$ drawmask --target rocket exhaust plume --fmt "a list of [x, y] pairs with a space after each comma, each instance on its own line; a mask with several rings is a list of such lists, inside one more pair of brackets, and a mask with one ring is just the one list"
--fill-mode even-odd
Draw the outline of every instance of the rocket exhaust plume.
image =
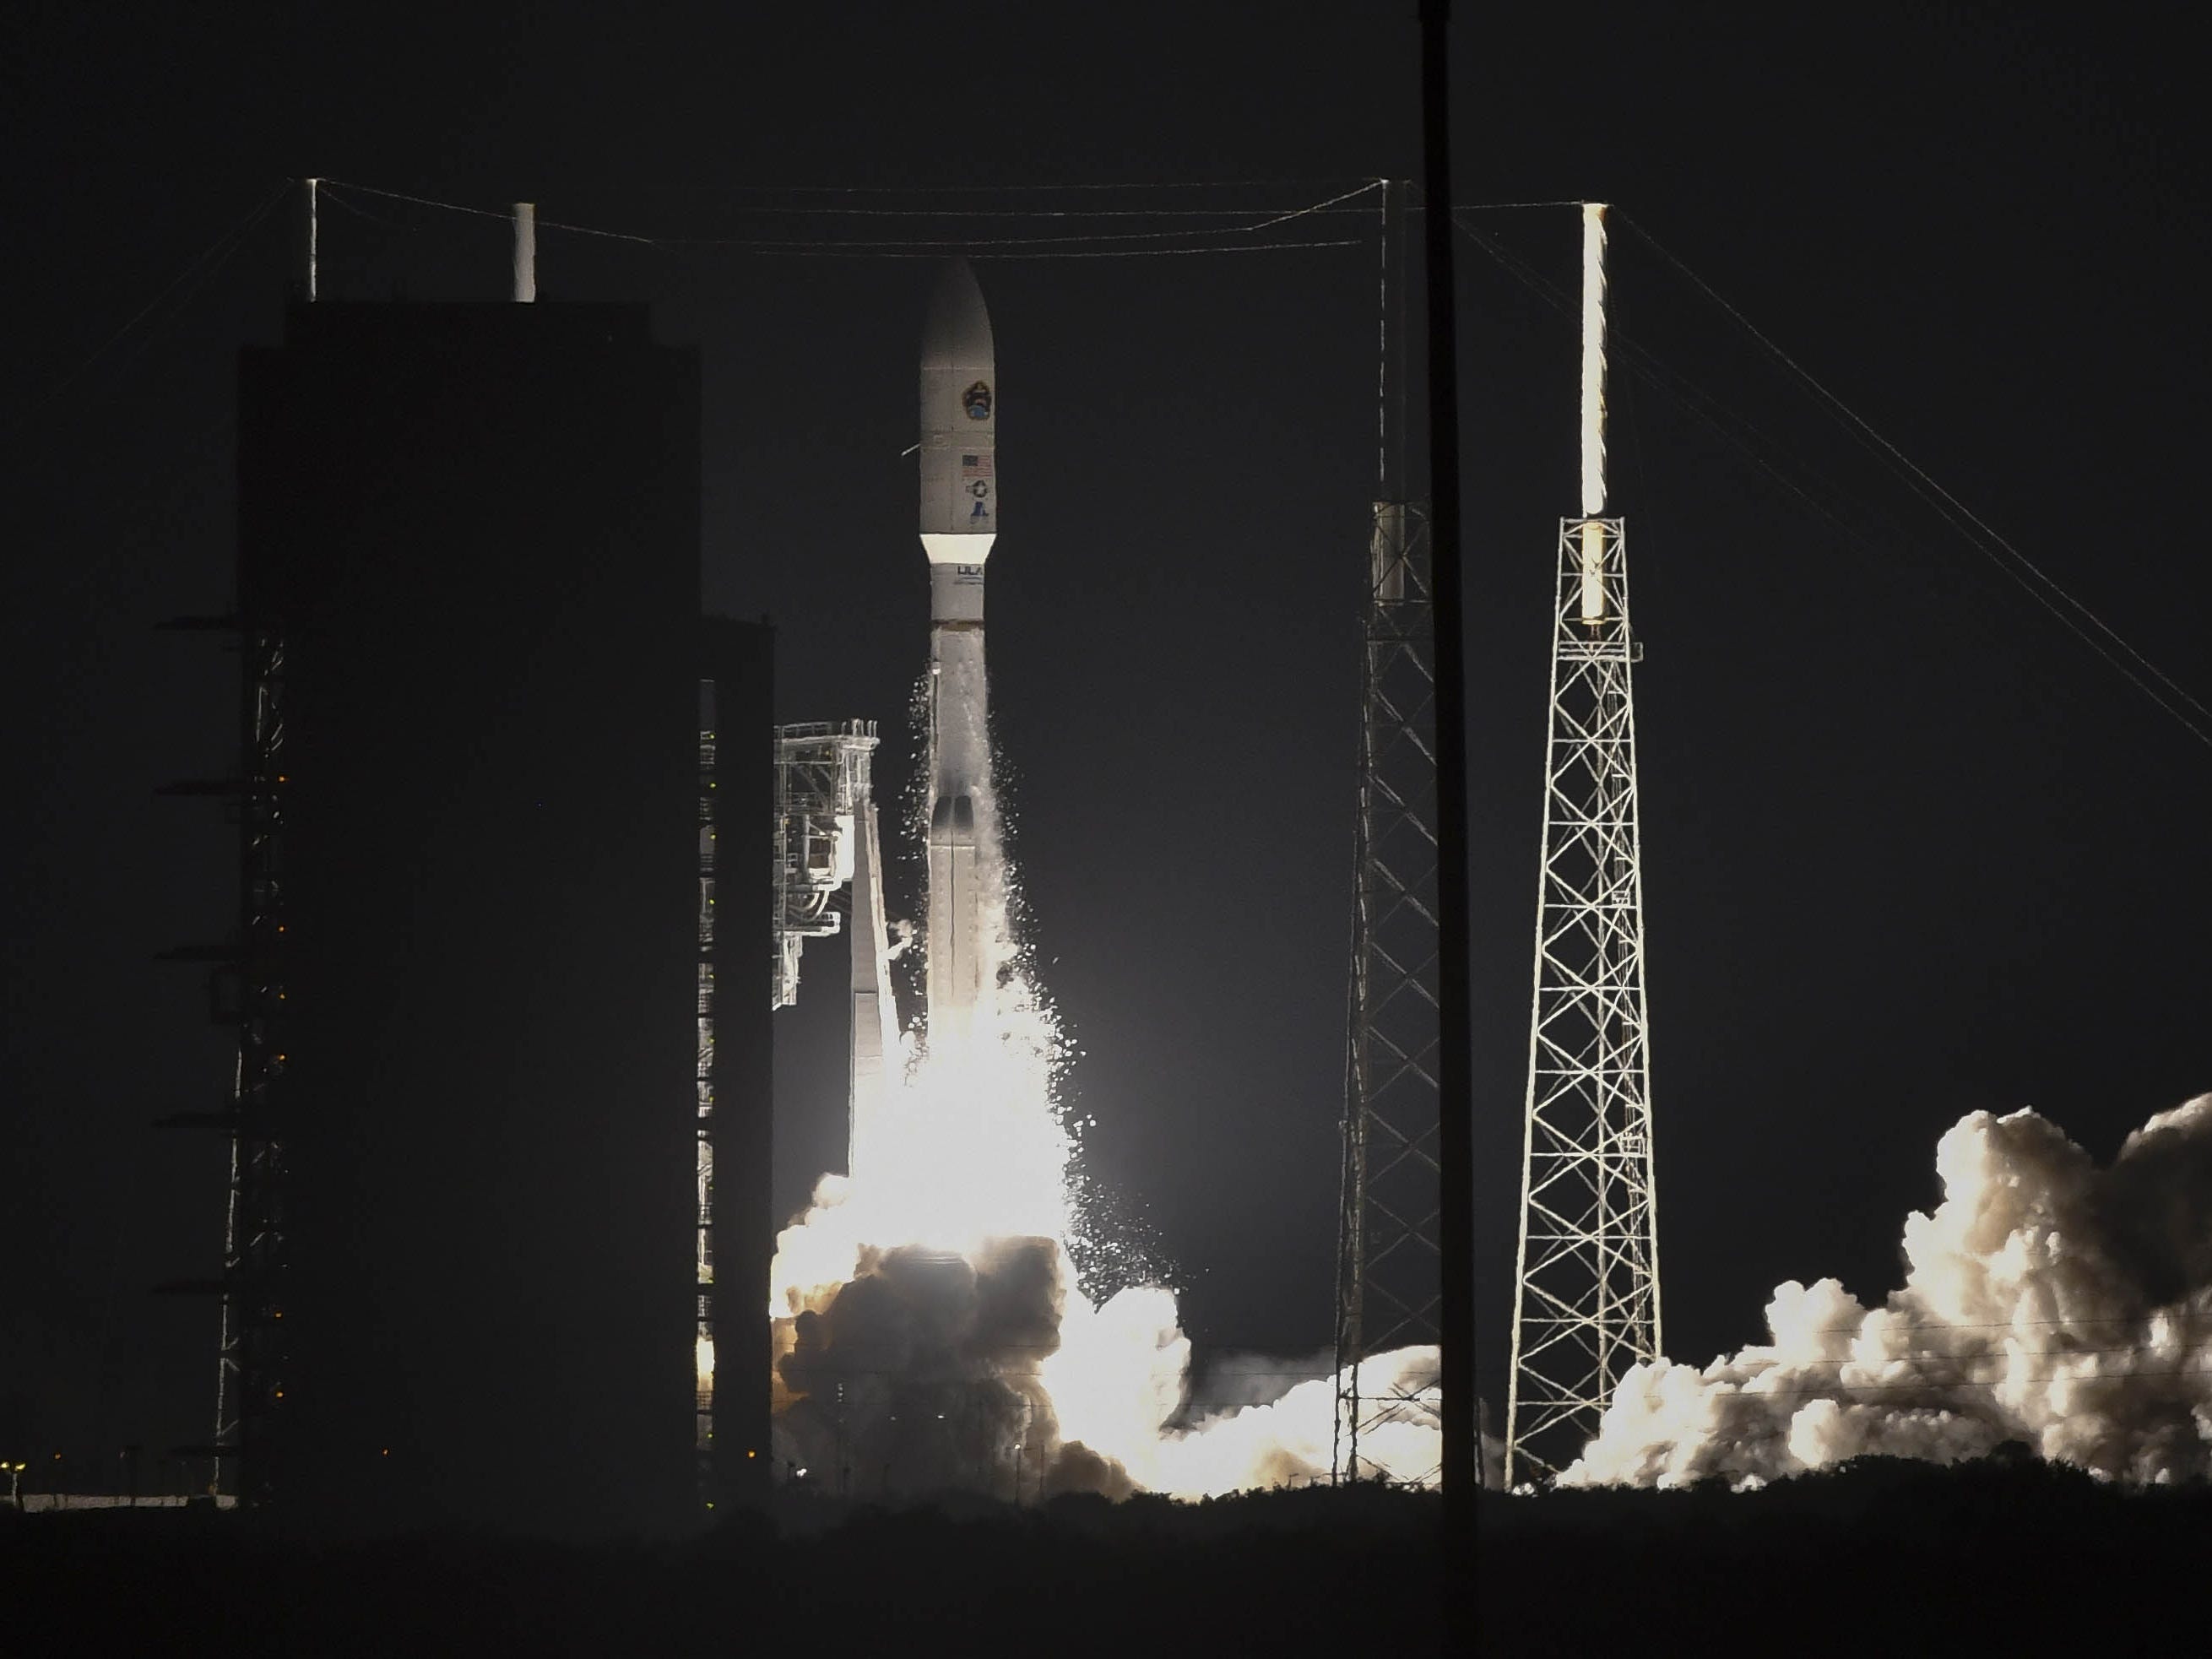
[[[1320, 1367], [1310, 1382], [1248, 1395], [1250, 1408], [1189, 1417], [1188, 1351], [1170, 1290], [1141, 1283], [1110, 1241], [1090, 1236], [1073, 1186], [1078, 1132], [1055, 1099], [1067, 1049], [1012, 921], [1015, 895], [992, 769], [983, 644], [984, 567], [998, 532], [998, 385], [991, 324], [973, 273], [963, 260], [945, 268], [929, 305], [921, 361], [920, 533], [931, 577], [930, 668], [919, 699], [929, 747], [921, 830], [927, 857], [925, 1029], [909, 1033], [866, 1115], [855, 1117], [852, 1177], [823, 1176], [809, 1212], [780, 1237], [772, 1282], [777, 1338], [777, 1456], [811, 1484], [857, 1496], [974, 1489], [1024, 1502], [1075, 1489], [1121, 1496], [1139, 1488], [1194, 1496], [1328, 1475], [1335, 1387]], [[1430, 1470], [1438, 1462], [1433, 1348], [1368, 1360], [1393, 1369], [1404, 1402], [1393, 1424], [1399, 1467]], [[1076, 1280], [1071, 1245], [1121, 1281], [1095, 1301]]]
[[2101, 1477], [2158, 1484], [2212, 1475], [2212, 1094], [2152, 1117], [2101, 1170], [2054, 1125], [2033, 1111], [1968, 1115], [1941, 1139], [1936, 1158], [1945, 1197], [1931, 1212], [1910, 1215], [1902, 1235], [1906, 1282], [1878, 1308], [1866, 1309], [1835, 1279], [1779, 1286], [1765, 1312], [1771, 1340], [1698, 1368], [1666, 1362], [1636, 1367], [1621, 1382], [1597, 1435], [1562, 1483], [1673, 1486], [1716, 1477], [1745, 1488], [1865, 1454], [1960, 1462], [2013, 1442]]

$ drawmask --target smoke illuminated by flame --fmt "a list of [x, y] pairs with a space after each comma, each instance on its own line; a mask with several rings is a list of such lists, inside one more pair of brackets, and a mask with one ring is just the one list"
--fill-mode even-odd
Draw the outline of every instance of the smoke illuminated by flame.
[[[1086, 1230], [1076, 1128], [1057, 1103], [1069, 1050], [1019, 944], [999, 801], [986, 776], [975, 797], [987, 965], [972, 1024], [957, 1033], [908, 1033], [882, 1099], [855, 1117], [854, 1175], [823, 1176], [808, 1212], [780, 1236], [774, 1272], [779, 1455], [858, 1497], [964, 1487], [1026, 1501], [1072, 1490], [1197, 1496], [1328, 1478], [1338, 1382], [1322, 1364], [1231, 1411], [1196, 1413], [1174, 1296]], [[2012, 1442], [2110, 1478], [2160, 1481], [2212, 1476], [2212, 1095], [2151, 1119], [2105, 1170], [2037, 1114], [1970, 1116], [1944, 1136], [1936, 1153], [1944, 1201], [1905, 1225], [1905, 1285], [1870, 1310], [1831, 1279], [1778, 1289], [1766, 1314], [1772, 1340], [1699, 1368], [1663, 1361], [1632, 1370], [1565, 1484], [1676, 1485], [1715, 1477], [1746, 1487], [1869, 1452], [1954, 1462]], [[1439, 1461], [1436, 1350], [1419, 1347], [1369, 1359], [1358, 1389], [1370, 1412], [1360, 1430], [1361, 1472], [1431, 1479]], [[1095, 1304], [1077, 1283], [1069, 1246], [1117, 1268], [1121, 1286]]]
[[[1122, 1288], [1096, 1306], [1076, 1284], [1068, 1247], [1085, 1238], [1076, 1194], [1077, 1139], [1055, 1097], [1067, 1048], [1017, 939], [999, 800], [987, 777], [975, 797], [987, 950], [983, 999], [970, 1029], [953, 1036], [911, 1033], [883, 1103], [856, 1123], [854, 1176], [823, 1176], [807, 1213], [780, 1235], [773, 1278], [782, 1453], [795, 1465], [835, 1469], [837, 1487], [857, 1494], [957, 1484], [1023, 1498], [1067, 1489], [1203, 1495], [1328, 1477], [1335, 1385], [1326, 1375], [1291, 1386], [1275, 1401], [1187, 1424], [1189, 1349], [1170, 1290], [1151, 1285]], [[1406, 1397], [1362, 1445], [1389, 1466], [1421, 1473], [1437, 1465], [1434, 1350], [1412, 1350], [1370, 1362], [1364, 1389]]]
[[1967, 1116], [1942, 1138], [1936, 1159], [1945, 1197], [1932, 1212], [1909, 1216], [1903, 1232], [1905, 1285], [1869, 1310], [1832, 1279], [1781, 1285], [1766, 1310], [1771, 1340], [1698, 1367], [1665, 1362], [1637, 1367], [1622, 1381], [1597, 1437], [1563, 1478], [1568, 1484], [1678, 1485], [1714, 1478], [1747, 1487], [1869, 1453], [1951, 1462], [1984, 1455], [2008, 1442], [2107, 1478], [2159, 1483], [2212, 1476], [2212, 1095], [2152, 1117], [2102, 1170], [2054, 1125], [2032, 1111]]

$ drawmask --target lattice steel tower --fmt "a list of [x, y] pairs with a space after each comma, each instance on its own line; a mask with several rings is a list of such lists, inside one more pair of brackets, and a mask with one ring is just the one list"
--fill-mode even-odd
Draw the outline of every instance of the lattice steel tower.
[[1634, 1364], [1659, 1357], [1661, 1337], [1632, 666], [1641, 653], [1630, 626], [1623, 520], [1605, 516], [1604, 207], [1584, 205], [1581, 517], [1561, 520], [1542, 854], [1505, 1462], [1508, 1486], [1556, 1474], [1582, 1451], [1621, 1376]]
[[1433, 1413], [1434, 1366], [1371, 1365], [1376, 1354], [1437, 1343], [1439, 1313], [1437, 838], [1432, 621], [1428, 522], [1424, 504], [1405, 499], [1404, 183], [1383, 180], [1378, 492], [1370, 539], [1362, 661], [1362, 697], [1336, 1316], [1337, 1393], [1332, 1459], [1334, 1480], [1433, 1480], [1435, 1467], [1395, 1467], [1390, 1425]]

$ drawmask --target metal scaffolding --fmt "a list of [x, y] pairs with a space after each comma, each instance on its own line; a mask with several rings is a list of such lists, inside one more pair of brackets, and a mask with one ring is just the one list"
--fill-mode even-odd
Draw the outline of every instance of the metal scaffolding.
[[714, 681], [700, 682], [698, 874], [696, 994], [695, 1340], [695, 1450], [702, 1494], [713, 1490], [715, 1362], [714, 1224], [715, 921], [716, 877], [716, 706]]
[[1386, 1468], [1360, 1449], [1363, 1433], [1407, 1410], [1407, 1398], [1388, 1389], [1378, 1397], [1364, 1389], [1362, 1364], [1370, 1355], [1439, 1339], [1438, 1123], [1435, 790], [1426, 520], [1414, 505], [1377, 503], [1372, 545], [1373, 580], [1365, 629], [1343, 1172], [1340, 1206], [1336, 1343], [1339, 1379], [1332, 1465], [1336, 1480], [1419, 1480], [1432, 1470]]
[[1432, 1390], [1408, 1390], [1397, 1367], [1368, 1373], [1367, 1360], [1393, 1349], [1437, 1342], [1440, 1315], [1437, 782], [1429, 523], [1422, 505], [1403, 500], [1403, 301], [1404, 185], [1393, 179], [1383, 189], [1380, 484], [1370, 544], [1361, 671], [1362, 725], [1358, 762], [1335, 1328], [1337, 1385], [1331, 1461], [1334, 1480], [1433, 1481], [1437, 1469], [1387, 1467], [1362, 1442], [1376, 1426], [1434, 1412]]
[[1556, 1474], [1580, 1453], [1626, 1370], [1662, 1352], [1632, 665], [1642, 653], [1631, 629], [1623, 520], [1603, 516], [1603, 208], [1585, 209], [1583, 516], [1561, 521], [1543, 833], [1504, 1477], [1509, 1486]]
[[210, 1487], [231, 1500], [258, 1505], [270, 1501], [278, 1484], [279, 1449], [275, 1443], [286, 1376], [283, 1296], [287, 1256], [286, 1164], [282, 1133], [288, 1008], [283, 962], [284, 921], [285, 651], [281, 630], [264, 619], [185, 618], [167, 626], [192, 632], [236, 632], [240, 659], [240, 774], [237, 778], [168, 785], [161, 793], [220, 797], [232, 802], [239, 830], [240, 905], [237, 936], [227, 945], [189, 946], [164, 953], [167, 960], [210, 963], [210, 1015], [236, 1033], [232, 1098], [221, 1111], [180, 1113], [159, 1120], [156, 1127], [219, 1131], [230, 1139], [230, 1168], [221, 1273], [214, 1280], [177, 1280], [156, 1287], [164, 1292], [213, 1296], [221, 1308], [216, 1419], [212, 1443], [177, 1450], [213, 1459]]
[[830, 902], [836, 890], [852, 881], [859, 842], [857, 817], [870, 803], [872, 757], [878, 741], [873, 720], [786, 724], [776, 728], [776, 803], [774, 932], [775, 958], [774, 1007], [790, 1006], [796, 1001], [804, 943], [807, 939], [833, 937], [841, 931], [843, 918]]
[[[776, 728], [774, 860], [771, 872], [772, 1008], [789, 1006], [796, 1000], [804, 942], [837, 934], [843, 919], [830, 902], [837, 889], [854, 878], [858, 815], [871, 810], [871, 757], [878, 742], [873, 721], [792, 724]], [[714, 1235], [715, 1048], [718, 751], [715, 684], [706, 679], [700, 685], [697, 950], [696, 988], [695, 1445], [704, 1492], [712, 1485], [716, 1356]]]

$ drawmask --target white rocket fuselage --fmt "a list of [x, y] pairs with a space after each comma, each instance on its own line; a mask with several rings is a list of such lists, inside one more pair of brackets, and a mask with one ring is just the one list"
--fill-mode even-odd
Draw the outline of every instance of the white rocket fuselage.
[[927, 988], [929, 1032], [934, 1041], [967, 1030], [981, 994], [986, 950], [977, 823], [979, 799], [988, 785], [989, 760], [983, 626], [984, 566], [996, 534], [999, 503], [995, 465], [996, 376], [990, 321], [972, 270], [964, 259], [948, 266], [932, 297], [920, 360], [920, 534], [931, 573], [932, 628], [930, 704], [933, 763], [929, 799]]

